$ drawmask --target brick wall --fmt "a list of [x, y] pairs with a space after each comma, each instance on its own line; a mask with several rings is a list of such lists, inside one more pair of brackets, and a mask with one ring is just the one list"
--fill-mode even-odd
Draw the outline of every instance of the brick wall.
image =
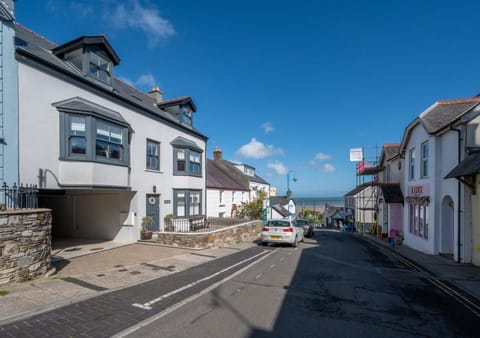
[[246, 223], [240, 224], [209, 232], [201, 233], [186, 233], [164, 232], [158, 233], [158, 243], [170, 246], [192, 248], [203, 248], [220, 247], [225, 245], [243, 242], [252, 242], [258, 239], [262, 228], [262, 221], [252, 221]]
[[43, 276], [50, 268], [51, 240], [51, 210], [47, 209], [20, 209], [0, 212], [0, 285], [13, 282], [26, 281]]

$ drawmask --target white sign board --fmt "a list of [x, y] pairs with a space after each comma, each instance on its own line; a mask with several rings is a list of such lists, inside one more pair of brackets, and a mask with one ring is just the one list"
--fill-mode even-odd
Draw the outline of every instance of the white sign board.
[[350, 151], [350, 162], [358, 162], [363, 160], [363, 148], [351, 148]]

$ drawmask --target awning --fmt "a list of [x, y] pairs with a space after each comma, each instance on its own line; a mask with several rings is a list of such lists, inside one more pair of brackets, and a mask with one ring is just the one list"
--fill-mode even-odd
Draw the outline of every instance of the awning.
[[404, 199], [404, 198], [399, 184], [394, 184], [396, 185], [390, 184], [392, 185], [380, 185], [380, 187], [382, 191], [383, 197], [386, 203], [402, 203], [403, 205]]
[[480, 151], [469, 155], [455, 167], [444, 177], [445, 179], [450, 178], [456, 178], [474, 175], [480, 172]]

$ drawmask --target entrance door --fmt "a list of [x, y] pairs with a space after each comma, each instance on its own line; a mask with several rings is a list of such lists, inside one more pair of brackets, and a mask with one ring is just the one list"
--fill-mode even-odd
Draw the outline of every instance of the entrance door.
[[441, 248], [440, 253], [452, 258], [453, 260], [454, 244], [454, 204], [452, 199], [447, 195], [442, 202], [442, 219], [441, 226], [442, 224], [441, 237]]
[[155, 231], [159, 231], [159, 211], [160, 199], [160, 195], [156, 194], [147, 194], [146, 197], [146, 214], [147, 216], [151, 216], [153, 219], [153, 223], [151, 227], [151, 230]]

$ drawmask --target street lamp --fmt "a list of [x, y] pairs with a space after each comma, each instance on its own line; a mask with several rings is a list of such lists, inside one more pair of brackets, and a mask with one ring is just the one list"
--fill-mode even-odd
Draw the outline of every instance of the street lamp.
[[288, 207], [287, 205], [288, 216], [290, 220], [290, 202], [292, 194], [289, 184], [290, 184], [290, 174], [294, 173], [293, 174], [293, 182], [297, 182], [296, 173], [294, 170], [290, 170], [287, 174], [287, 194], [286, 192], [287, 198]]

